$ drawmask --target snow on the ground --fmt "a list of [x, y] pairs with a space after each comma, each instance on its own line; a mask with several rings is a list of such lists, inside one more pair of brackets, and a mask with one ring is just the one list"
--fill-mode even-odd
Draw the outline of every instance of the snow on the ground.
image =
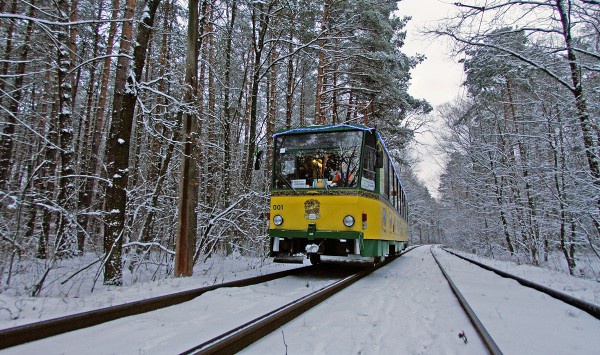
[[[487, 352], [443, 277], [427, 247], [420, 247], [404, 255], [389, 265], [380, 269], [294, 320], [264, 339], [247, 348], [243, 353], [254, 354], [458, 354], [483, 354]], [[464, 331], [469, 341], [465, 344], [458, 334]]]
[[[504, 278], [445, 252], [439, 248], [433, 249], [445, 269], [504, 354], [597, 354], [600, 347], [600, 321], [587, 313], [545, 294], [523, 286], [511, 279]], [[536, 273], [536, 281], [545, 281], [540, 273]]]
[[[157, 271], [151, 268], [146, 272], [138, 270], [136, 274], [145, 279], [133, 283], [131, 275], [125, 269], [125, 287], [104, 286], [101, 279], [94, 282], [98, 268], [91, 268], [71, 279], [66, 284], [60, 285], [85, 265], [89, 265], [89, 260], [84, 258], [67, 259], [49, 275], [42, 293], [42, 297], [30, 297], [25, 286], [17, 286], [0, 293], [0, 329], [7, 328], [68, 315], [188, 290], [271, 273], [301, 266], [296, 264], [277, 264], [268, 259], [243, 257], [237, 254], [226, 256], [216, 255], [205, 263], [196, 265], [192, 277], [175, 278], [171, 276], [156, 277], [156, 281], [150, 281]], [[36, 281], [27, 272], [13, 276], [12, 285], [31, 285]], [[31, 262], [26, 266], [32, 270]]]
[[315, 280], [300, 276], [292, 276], [264, 283], [240, 288], [223, 288], [208, 292], [192, 301], [135, 316], [124, 318], [99, 325], [37, 341], [7, 349], [11, 354], [166, 354], [175, 354], [180, 353], [248, 321], [316, 290], [332, 282], [331, 278]]
[[[575, 277], [568, 275], [568, 273], [548, 269], [525, 264], [521, 264], [517, 265], [512, 262], [490, 259], [454, 250], [451, 251], [500, 270], [561, 292], [594, 304], [600, 304], [600, 279], [596, 280]], [[588, 262], [588, 265], [598, 267], [598, 263]], [[564, 257], [561, 261], [564, 261]]]
[[[408, 253], [314, 308], [244, 351], [249, 354], [293, 353], [351, 353], [440, 354], [481, 354], [487, 352], [452, 294], [426, 245]], [[322, 286], [330, 280], [328, 276], [318, 279], [295, 276], [245, 288], [225, 288], [209, 292], [187, 303], [7, 349], [0, 353], [20, 354], [41, 353], [49, 354], [108, 353], [131, 354], [171, 354], [183, 351]], [[505, 354], [533, 354], [562, 353], [595, 354], [599, 347], [600, 321], [574, 308], [476, 267], [465, 266], [466, 262], [435, 248], [460, 289], [465, 287], [465, 295]], [[288, 266], [240, 258], [226, 258], [207, 269], [197, 268], [194, 277], [140, 283], [120, 288], [100, 288], [92, 294], [81, 285], [75, 299], [60, 293], [44, 300], [22, 299], [21, 323], [134, 300], [278, 270]], [[600, 284], [592, 280], [583, 280], [539, 269], [534, 272], [521, 271], [519, 275], [537, 282], [545, 279], [561, 290], [570, 289], [575, 295], [588, 294], [594, 299], [600, 295]], [[17, 301], [19, 297], [0, 294], [0, 308]], [[466, 344], [457, 336], [463, 330], [469, 340]], [[501, 269], [511, 272], [510, 264], [505, 264]], [[0, 322], [5, 327], [5, 316]]]

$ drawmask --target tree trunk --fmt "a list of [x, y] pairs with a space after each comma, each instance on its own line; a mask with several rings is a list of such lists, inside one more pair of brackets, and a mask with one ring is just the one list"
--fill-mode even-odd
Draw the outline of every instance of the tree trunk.
[[[39, 181], [45, 181], [45, 183], [40, 183], [39, 191], [43, 191], [44, 199], [49, 205], [54, 201], [54, 195], [56, 186], [55, 181], [58, 154], [57, 149], [58, 145], [57, 118], [56, 119], [57, 106], [54, 100], [49, 110], [42, 108], [42, 113], [45, 113], [44, 117], [47, 117], [46, 139], [44, 160]], [[46, 259], [48, 255], [49, 241], [50, 239], [52, 218], [54, 214], [52, 210], [44, 207], [42, 215], [42, 227], [38, 244], [37, 257], [41, 259]], [[51, 71], [48, 65], [47, 71], [48, 75], [45, 87], [45, 97], [44, 102], [48, 102], [53, 91], [52, 79], [50, 75]]]
[[208, 56], [207, 60], [208, 66], [208, 98], [206, 114], [203, 120], [206, 123], [208, 142], [206, 146], [207, 153], [204, 160], [206, 162], [208, 170], [207, 179], [204, 180], [207, 197], [207, 206], [216, 206], [219, 202], [217, 198], [217, 183], [220, 169], [217, 163], [220, 153], [216, 147], [218, 147], [218, 136], [217, 131], [219, 128], [218, 119], [215, 110], [216, 106], [215, 89], [215, 69], [214, 29], [214, 15], [215, 11], [214, 4], [209, 4], [208, 15], [206, 30]]
[[300, 80], [301, 80], [300, 88], [299, 109], [299, 125], [304, 127], [305, 123], [305, 80], [303, 76]]
[[[243, 177], [243, 181], [246, 188], [250, 188], [252, 184], [252, 173], [254, 165], [254, 157], [256, 153], [256, 134], [257, 120], [258, 94], [261, 75], [260, 75], [262, 56], [265, 44], [265, 40], [269, 24], [271, 14], [271, 10], [276, 0], [273, 0], [268, 3], [266, 10], [264, 3], [254, 3], [252, 11], [252, 23], [254, 43], [253, 42], [254, 54], [254, 62], [252, 74], [251, 89], [251, 101], [249, 131], [249, 137], [246, 158], [246, 165]], [[259, 29], [255, 28], [260, 25]]]
[[[69, 34], [68, 45], [70, 62], [70, 66], [69, 70], [71, 70], [75, 67], [77, 60], [77, 41], [78, 25], [70, 25], [69, 28]], [[78, 4], [79, 0], [71, 0], [71, 5], [68, 13], [69, 15], [69, 23], [76, 23], [78, 20]], [[70, 80], [72, 95], [71, 104], [73, 105], [76, 101], [76, 96], [78, 92], [79, 80], [79, 73], [77, 76], [73, 75], [70, 75]], [[77, 72], [80, 73], [81, 69]]]
[[[129, 54], [131, 48], [133, 28], [132, 20], [137, 0], [126, 0], [125, 22], [123, 22], [119, 55], [115, 77], [112, 117], [109, 136], [106, 145], [105, 157], [107, 164], [108, 177], [111, 181], [107, 187], [105, 199], [106, 221], [104, 232], [104, 251], [105, 255], [104, 276], [104, 284], [122, 286], [122, 249], [125, 221], [127, 162], [123, 165], [124, 156], [129, 154], [124, 152], [122, 145], [129, 141], [130, 137], [125, 130], [127, 124], [123, 121], [122, 109], [123, 99], [129, 66], [129, 61], [125, 56]], [[120, 167], [125, 164], [125, 168]]]
[[224, 158], [223, 165], [223, 177], [222, 181], [224, 182], [223, 191], [223, 198], [224, 206], [228, 206], [230, 198], [231, 178], [231, 152], [233, 148], [231, 142], [230, 136], [231, 132], [231, 123], [233, 119], [230, 106], [231, 66], [232, 46], [233, 34], [237, 10], [237, 0], [233, 0], [231, 7], [231, 17], [228, 29], [225, 56], [224, 91], [224, 100], [223, 104], [224, 108], [223, 135]]
[[[12, 114], [9, 113], [6, 117], [2, 134], [2, 140], [0, 143], [0, 190], [8, 190], [8, 180], [9, 180], [12, 162], [12, 153], [14, 142], [14, 137], [16, 122], [16, 117]], [[8, 68], [10, 61], [10, 57], [12, 53], [12, 44], [14, 32], [15, 21], [6, 21], [9, 23], [6, 35], [6, 43], [0, 78], [0, 92], [4, 93], [6, 86], [6, 79], [8, 72]], [[12, 15], [17, 13], [17, 0], [13, 0], [11, 11]], [[0, 95], [0, 100], [1, 100], [4, 95]], [[12, 100], [11, 103], [17, 100]]]
[[[538, 264], [538, 258], [539, 228], [537, 224], [537, 214], [535, 201], [532, 195], [532, 189], [530, 181], [529, 172], [526, 161], [528, 154], [522, 139], [516, 112], [516, 105], [513, 98], [511, 79], [506, 79], [506, 92], [515, 135], [517, 140], [517, 145], [519, 153], [519, 158], [514, 160], [520, 169], [522, 175], [520, 179], [524, 181], [525, 194], [527, 201], [526, 217], [528, 238], [530, 242], [531, 257], [534, 262], [534, 266]], [[512, 147], [508, 148], [512, 151]]]
[[270, 67], [269, 82], [268, 105], [267, 126], [266, 130], [267, 142], [267, 146], [266, 163], [263, 171], [270, 171], [273, 141], [273, 136], [275, 128], [277, 109], [277, 97], [276, 99], [277, 91], [276, 92], [277, 84], [277, 72], [278, 66], [276, 62], [278, 54], [276, 38], [272, 38], [272, 46], [270, 56]]
[[290, 29], [288, 47], [288, 53], [287, 74], [286, 97], [286, 118], [285, 125], [286, 129], [291, 128], [292, 124], [293, 95], [294, 93], [294, 59], [292, 55], [293, 51], [294, 29], [294, 23], [296, 19], [295, 12], [294, 15], [290, 22]]
[[[172, 27], [172, 16], [173, 8], [168, 0], [164, 5], [164, 13], [162, 33], [163, 33], [160, 54], [160, 61], [158, 77], [163, 79], [165, 76], [166, 69], [169, 65], [170, 50], [171, 46], [170, 35]], [[152, 161], [150, 165], [148, 174], [150, 180], [156, 180], [163, 164], [163, 158], [160, 153], [161, 149], [160, 140], [153, 135], [149, 136], [152, 155], [151, 157]], [[163, 98], [158, 98], [158, 101], [163, 105], [158, 105], [156, 111], [156, 115], [159, 119], [162, 116], [168, 117], [169, 115], [163, 107], [167, 107], [167, 100]], [[164, 92], [168, 80], [160, 80], [158, 87], [158, 92]], [[155, 131], [159, 131], [164, 124], [160, 122], [156, 122], [154, 126]], [[145, 240], [146, 236], [141, 237]]]
[[328, 26], [329, 18], [330, 0], [323, 0], [323, 12], [321, 24], [321, 31], [320, 36], [324, 36], [319, 40], [319, 56], [317, 72], [316, 97], [315, 100], [315, 124], [325, 124], [325, 114], [323, 108], [323, 100], [325, 68], [326, 63], [325, 52], [326, 39], [324, 38], [326, 35]]
[[[248, 78], [244, 87], [245, 95], [244, 118], [244, 152], [247, 152], [249, 148], [251, 115], [252, 99], [251, 93], [252, 91], [252, 81], [251, 79], [253, 76], [252, 72], [247, 72], [246, 75]], [[254, 62], [254, 50], [250, 49], [249, 52], [248, 67], [254, 68], [254, 65], [249, 64]], [[244, 170], [247, 165], [247, 159], [248, 155], [246, 155], [244, 161]], [[242, 175], [242, 181], [245, 173], [245, 169]], [[255, 44], [252, 42], [251, 47]]]
[[[96, 148], [102, 146], [103, 132], [104, 122], [107, 103], [107, 97], [108, 87], [111, 76], [111, 56], [112, 56], [118, 21], [120, 4], [120, 0], [113, 0], [111, 20], [108, 34], [105, 57], [100, 81], [100, 90], [98, 98], [98, 108], [96, 112], [93, 140], [93, 144]], [[100, 156], [97, 154], [92, 155], [90, 164], [95, 177], [99, 170]], [[95, 191], [96, 182], [95, 182], [92, 191]], [[128, 13], [125, 13], [125, 20], [127, 20]], [[125, 81], [123, 80], [121, 84]]]
[[[175, 266], [174, 273], [175, 277], [189, 276], [193, 275], [193, 259], [196, 241], [197, 225], [197, 215], [196, 210], [198, 194], [198, 177], [196, 159], [197, 153], [195, 152], [199, 139], [197, 135], [198, 125], [196, 115], [188, 109], [186, 113], [180, 112], [180, 116], [183, 120], [183, 156], [179, 189]], [[186, 61], [185, 92], [184, 102], [191, 106], [197, 94], [198, 52], [199, 48], [198, 43], [199, 16], [197, 0], [189, 0], [189, 8]]]
[[[58, 60], [59, 64], [57, 78], [58, 94], [59, 98], [58, 103], [59, 126], [60, 130], [59, 139], [61, 151], [61, 172], [59, 184], [58, 204], [64, 209], [59, 216], [56, 246], [56, 254], [60, 257], [70, 257], [73, 253], [72, 248], [75, 244], [75, 230], [76, 222], [75, 210], [77, 201], [73, 197], [75, 193], [75, 181], [73, 133], [72, 110], [72, 78], [69, 74], [71, 67], [68, 30], [67, 25], [58, 28]], [[68, 23], [69, 19], [69, 12], [71, 8], [67, 0], [60, 0], [57, 4], [61, 22]]]
[[581, 80], [582, 73], [574, 47], [571, 31], [571, 22], [569, 9], [571, 5], [571, 0], [569, 0], [566, 5], [564, 0], [557, 0], [556, 2], [563, 30], [563, 36], [565, 43], [573, 87], [572, 93], [573, 93], [583, 136], [583, 141], [586, 152], [587, 161], [592, 175], [595, 180], [594, 182], [596, 187], [600, 187], [600, 169], [597, 152], [597, 143], [600, 133], [598, 130], [597, 123], [592, 122], [589, 114]]
[[[107, 147], [107, 157], [109, 178], [111, 182], [107, 188], [105, 206], [107, 214], [107, 224], [104, 235], [104, 250], [106, 254], [104, 278], [104, 283], [111, 285], [122, 285], [122, 245], [126, 234], [125, 227], [127, 200], [126, 194], [129, 172], [129, 153], [134, 113], [137, 97], [137, 91], [136, 84], [140, 81], [146, 57], [148, 44], [157, 8], [160, 0], [150, 0], [147, 5], [148, 12], [139, 25], [137, 31], [136, 45], [134, 49], [132, 73], [128, 75], [128, 58], [119, 58], [118, 74], [113, 103], [113, 115]], [[125, 54], [129, 51], [132, 34], [132, 25], [130, 21], [126, 21], [123, 26], [121, 45], [121, 53]], [[135, 6], [135, 0], [128, 0], [128, 5], [126, 11], [126, 19], [131, 20]]]
[[[162, 188], [171, 160], [175, 146], [174, 142], [180, 141], [180, 131], [175, 127], [165, 153], [161, 155], [161, 147], [160, 140], [152, 135], [150, 138], [151, 157], [152, 161], [149, 168], [148, 179], [156, 182], [147, 213], [138, 239], [145, 243], [152, 241], [151, 233], [153, 221], [155, 216], [159, 198], [162, 193]], [[172, 13], [173, 8], [171, 2], [167, 1], [164, 5], [163, 32], [160, 56], [160, 63], [159, 78], [164, 78], [167, 66], [169, 65], [168, 61], [171, 42], [169, 40], [169, 35], [171, 27]], [[165, 120], [169, 114], [159, 105], [156, 111], [157, 117], [165, 116]], [[158, 88], [158, 92], [165, 92], [166, 80], [160, 80]], [[159, 131], [164, 124], [157, 122], [154, 126], [155, 131]], [[166, 98], [159, 98], [158, 101], [167, 106]], [[165, 127], [163, 135], [167, 136], [167, 130]]]
[[[594, 119], [591, 118], [588, 110], [582, 83], [582, 72], [578, 60], [573, 42], [571, 30], [571, 20], [570, 16], [571, 2], [572, 1], [568, 0], [566, 5], [564, 0], [556, 0], [557, 8], [559, 13], [563, 31], [563, 36], [565, 43], [573, 87], [572, 94], [574, 95], [575, 103], [582, 132], [584, 147], [588, 164], [596, 191], [600, 191], [600, 164], [598, 152], [598, 141], [600, 141], [600, 132], [597, 117]], [[600, 235], [600, 221], [596, 217], [592, 216], [593, 223], [596, 230], [597, 235]], [[600, 193], [596, 193], [596, 216], [600, 216]]]
[[[100, 162], [101, 154], [98, 148], [103, 145], [105, 120], [104, 119], [107, 102], [107, 96], [108, 86], [110, 78], [111, 60], [110, 56], [112, 55], [119, 11], [119, 0], [113, 0], [112, 7], [111, 23], [109, 28], [105, 54], [106, 58], [103, 61], [103, 66], [99, 81], [99, 90], [97, 108], [90, 123], [90, 141], [88, 144], [87, 161], [82, 169], [83, 173], [93, 178], [87, 178], [80, 193], [79, 206], [79, 211], [85, 211], [79, 215], [81, 228], [78, 232], [83, 233], [87, 230], [90, 217], [84, 212], [91, 209], [94, 204], [94, 199], [96, 195], [96, 189], [99, 184], [96, 177], [100, 176]], [[84, 235], [79, 235], [79, 242]]]
[[[332, 84], [331, 88], [332, 96], [332, 124], [336, 124], [340, 123], [339, 101], [340, 91], [338, 90], [338, 86], [340, 75], [340, 59], [334, 56], [333, 60], [332, 77]], [[334, 41], [335, 49], [334, 49], [336, 53], [344, 50], [340, 44], [340, 39], [336, 38]], [[342, 34], [339, 32], [335, 37], [338, 37]]]
[[[85, 126], [80, 155], [80, 171], [83, 176], [83, 185], [80, 189], [78, 198], [79, 204], [79, 212], [77, 218], [77, 222], [79, 226], [77, 233], [77, 250], [80, 255], [84, 252], [85, 239], [87, 234], [89, 219], [88, 213], [92, 203], [94, 178], [93, 175], [96, 169], [92, 164], [92, 156], [94, 155], [92, 141], [94, 122], [92, 115], [92, 110], [94, 94], [94, 90], [96, 83], [96, 70], [95, 66], [90, 66], [89, 73], [89, 85], [87, 91], [85, 118]], [[92, 56], [97, 57], [99, 50], [100, 33], [99, 28], [99, 23], [94, 26], [95, 32], [95, 40], [93, 45]], [[101, 1], [99, 5], [98, 14], [97, 18], [101, 20], [105, 1]]]

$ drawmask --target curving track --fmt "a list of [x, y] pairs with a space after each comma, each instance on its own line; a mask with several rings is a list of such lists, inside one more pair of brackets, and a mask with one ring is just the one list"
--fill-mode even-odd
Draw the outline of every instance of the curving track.
[[[335, 273], [323, 268], [317, 273], [292, 276], [246, 287], [217, 289], [177, 306], [119, 319], [112, 322], [11, 348], [10, 352], [16, 354], [45, 353], [80, 353], [84, 351], [89, 354], [122, 353], [284, 353], [288, 351], [298, 353], [459, 353], [463, 354], [500, 353], [500, 349], [506, 353], [595, 353], [600, 346], [597, 335], [600, 325], [596, 318], [543, 294], [523, 287], [515, 281], [507, 280], [435, 248], [422, 247], [377, 269], [364, 270], [369, 276], [356, 283], [359, 276]], [[494, 338], [498, 351], [494, 352], [480, 340], [469, 319], [461, 309], [438, 268], [434, 256], [460, 290], [479, 320]], [[312, 294], [314, 290], [337, 295], [328, 299]], [[353, 283], [350, 288], [339, 290], [340, 278]], [[468, 344], [459, 337], [461, 333], [468, 337]]]
[[[448, 287], [427, 247], [419, 247], [386, 266], [375, 271], [369, 276], [297, 318], [240, 352], [242, 354], [286, 353], [353, 354], [436, 354], [440, 353], [481, 354], [486, 352], [486, 347], [475, 335], [475, 331]], [[470, 339], [467, 345], [457, 336], [464, 331]]]

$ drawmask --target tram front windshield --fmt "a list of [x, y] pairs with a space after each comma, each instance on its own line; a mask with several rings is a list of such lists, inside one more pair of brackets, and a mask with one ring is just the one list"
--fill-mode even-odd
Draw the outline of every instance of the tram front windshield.
[[315, 188], [319, 189], [336, 188], [348, 188], [357, 187], [363, 131], [342, 131], [340, 132], [323, 132], [289, 135], [281, 135], [276, 137], [275, 146], [274, 173], [274, 188], [299, 189]]

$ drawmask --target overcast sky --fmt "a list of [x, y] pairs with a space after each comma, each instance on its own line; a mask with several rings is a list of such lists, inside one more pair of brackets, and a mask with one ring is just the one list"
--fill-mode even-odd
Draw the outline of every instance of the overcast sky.
[[413, 96], [427, 99], [434, 106], [450, 101], [459, 94], [459, 89], [462, 78], [462, 66], [457, 63], [457, 59], [451, 57], [448, 43], [440, 39], [427, 38], [418, 32], [425, 27], [434, 27], [440, 20], [444, 18], [456, 7], [452, 4], [438, 0], [403, 0], [398, 3], [399, 14], [403, 16], [407, 15], [412, 17], [407, 26], [407, 39], [402, 51], [407, 54], [412, 55], [417, 53], [426, 55], [427, 59], [412, 72], [412, 81], [409, 91]]
[[[409, 93], [414, 97], [427, 99], [434, 107], [433, 117], [435, 120], [435, 106], [451, 101], [461, 94], [460, 84], [463, 80], [462, 67], [458, 62], [458, 58], [453, 58], [450, 54], [449, 44], [443, 40], [428, 38], [419, 33], [425, 27], [434, 27], [436, 23], [453, 11], [455, 7], [451, 1], [446, 2], [438, 0], [403, 0], [398, 3], [399, 12], [400, 16], [411, 16], [412, 18], [407, 27], [407, 39], [402, 51], [408, 55], [423, 54], [428, 58], [410, 73], [412, 77]], [[432, 136], [428, 134], [416, 135], [418, 143], [415, 148], [417, 154], [422, 161], [416, 169], [420, 178], [427, 186], [432, 194], [435, 195], [439, 180], [439, 175], [441, 171], [440, 158], [435, 156], [431, 147], [434, 143]]]

